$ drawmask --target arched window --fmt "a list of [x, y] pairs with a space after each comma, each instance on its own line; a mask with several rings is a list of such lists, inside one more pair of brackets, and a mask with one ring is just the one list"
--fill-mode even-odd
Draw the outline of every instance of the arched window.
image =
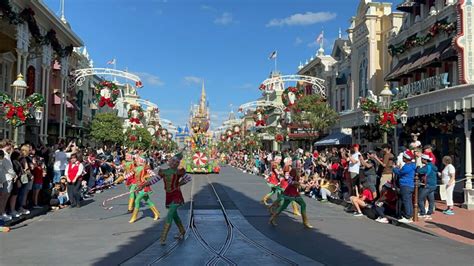
[[26, 96], [28, 96], [34, 93], [35, 91], [35, 69], [33, 66], [29, 66], [27, 70], [27, 81], [26, 79], [27, 85], [28, 87], [26, 92]]
[[365, 59], [361, 62], [359, 70], [359, 96], [361, 97], [365, 97], [367, 94], [368, 87], [367, 76], [367, 60]]

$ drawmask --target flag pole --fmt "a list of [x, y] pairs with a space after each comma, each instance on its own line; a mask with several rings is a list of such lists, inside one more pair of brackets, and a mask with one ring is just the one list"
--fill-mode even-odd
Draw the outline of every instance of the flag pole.
[[274, 67], [275, 69], [274, 70], [276, 74], [277, 71], [277, 61], [278, 55], [276, 55], [274, 62]]
[[[116, 65], [116, 58], [114, 58], [113, 61], [114, 65], [113, 63], [114, 67], [114, 70], [117, 70]], [[114, 74], [114, 82], [117, 82], [116, 76]]]

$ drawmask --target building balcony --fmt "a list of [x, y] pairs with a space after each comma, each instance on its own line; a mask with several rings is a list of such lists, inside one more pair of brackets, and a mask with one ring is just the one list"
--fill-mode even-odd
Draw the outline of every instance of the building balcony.
[[[398, 45], [406, 41], [410, 37], [419, 33], [427, 33], [429, 29], [433, 24], [446, 18], [451, 17], [451, 21], [450, 19], [449, 22], [456, 22], [457, 15], [456, 5], [450, 5], [445, 7], [436, 14], [434, 15], [427, 14], [427, 16], [423, 18], [416, 22], [412, 23], [408, 22], [408, 26], [404, 23], [401, 28], [400, 32], [389, 40], [389, 45]], [[409, 19], [405, 20], [409, 22]]]

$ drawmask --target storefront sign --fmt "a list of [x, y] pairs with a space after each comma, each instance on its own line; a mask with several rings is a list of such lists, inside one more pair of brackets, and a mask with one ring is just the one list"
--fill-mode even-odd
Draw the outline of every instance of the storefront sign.
[[398, 90], [397, 99], [403, 99], [412, 96], [425, 93], [432, 91], [441, 89], [445, 88], [449, 86], [448, 77], [448, 73], [442, 73], [442, 74], [431, 77], [421, 80], [399, 87]]

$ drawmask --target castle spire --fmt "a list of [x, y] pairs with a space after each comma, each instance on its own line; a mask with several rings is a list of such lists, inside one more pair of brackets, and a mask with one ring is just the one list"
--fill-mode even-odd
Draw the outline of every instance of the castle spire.
[[204, 82], [203, 80], [202, 84], [202, 88], [200, 102], [200, 113], [202, 114], [206, 113], [206, 96]]

